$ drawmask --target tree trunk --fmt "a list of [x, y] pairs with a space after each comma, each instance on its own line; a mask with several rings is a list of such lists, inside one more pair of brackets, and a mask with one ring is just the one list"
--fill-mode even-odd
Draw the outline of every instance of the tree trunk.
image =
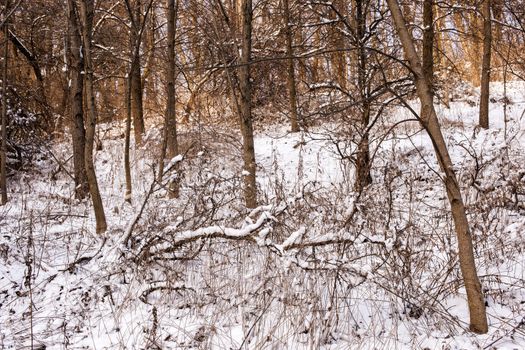
[[[2, 138], [0, 152], [0, 205], [4, 205], [8, 202], [7, 189], [7, 109], [7, 88], [8, 56], [8, 47], [9, 25], [8, 20], [6, 17], [4, 25], [4, 56], [2, 80], [2, 105], [1, 128], [1, 136]], [[9, 0], [7, 0], [5, 5], [5, 9], [4, 13], [8, 16]]]
[[[294, 61], [297, 63], [296, 89], [300, 91], [304, 90], [305, 85], [308, 80], [307, 67], [307, 63], [308, 59], [302, 58], [298, 58]], [[303, 31], [303, 14], [301, 10], [297, 14], [294, 21], [297, 23], [295, 32], [293, 33], [295, 41], [300, 48], [304, 44], [305, 38]], [[301, 128], [306, 129], [305, 121], [303, 116], [301, 116]]]
[[356, 30], [357, 61], [358, 84], [361, 113], [360, 124], [361, 138], [358, 144], [356, 167], [356, 174], [357, 172], [355, 187], [357, 191], [361, 191], [366, 186], [372, 183], [372, 179], [370, 174], [371, 164], [369, 148], [369, 140], [368, 125], [370, 121], [370, 112], [371, 108], [370, 104], [367, 80], [367, 59], [365, 43], [366, 27], [366, 15], [363, 4], [363, 0], [356, 0], [355, 16]]
[[423, 44], [422, 57], [423, 73], [431, 89], [433, 95], [434, 73], [434, 66], [433, 53], [434, 41], [433, 10], [433, 0], [424, 0], [423, 7]]
[[331, 5], [336, 9], [338, 13], [333, 13], [335, 11], [330, 11], [333, 15], [332, 19], [337, 22], [330, 26], [330, 37], [335, 52], [330, 54], [331, 72], [334, 77], [336, 82], [343, 90], [347, 90], [347, 76], [346, 53], [344, 50], [345, 46], [345, 36], [341, 33], [339, 21], [342, 20], [341, 16], [345, 17], [347, 13], [345, 1], [339, 0], [334, 0]]
[[244, 169], [243, 173], [244, 185], [245, 203], [248, 208], [254, 208], [257, 206], [256, 185], [256, 164], [254, 146], [252, 118], [252, 107], [251, 103], [252, 95], [252, 88], [250, 72], [252, 41], [252, 19], [253, 13], [252, 4], [252, 0], [243, 0], [242, 5], [242, 42], [241, 65], [239, 69], [239, 79], [241, 100], [240, 107], [240, 119], [241, 131], [243, 139], [243, 153]]
[[489, 95], [490, 93], [489, 88], [490, 80], [491, 58], [492, 33], [491, 16], [491, 0], [484, 0], [482, 7], [483, 18], [483, 53], [481, 77], [481, 92], [480, 101], [479, 124], [480, 127], [487, 129], [489, 128]]
[[157, 66], [157, 55], [156, 51], [157, 45], [156, 41], [157, 21], [155, 8], [152, 8], [151, 13], [147, 22], [149, 24], [145, 27], [147, 31], [144, 42], [145, 46], [144, 51], [147, 55], [145, 59], [144, 68], [142, 72], [142, 85], [145, 97], [145, 104], [144, 108], [147, 110], [151, 110], [157, 108], [156, 103], [157, 99], [156, 93], [157, 85], [155, 81], [155, 77], [154, 73]]
[[130, 73], [131, 87], [131, 107], [134, 130], [135, 141], [137, 146], [142, 144], [142, 138], [145, 131], [143, 111], [143, 94], [141, 74], [140, 61], [140, 50], [133, 50], [136, 54], [132, 61], [131, 69]]
[[294, 55], [293, 48], [293, 37], [292, 33], [289, 0], [283, 0], [283, 8], [285, 25], [286, 47], [286, 54], [288, 58], [287, 62], [288, 66], [287, 82], [289, 95], [290, 118], [291, 128], [291, 132], [297, 132], [300, 130], [298, 122], [297, 101], [296, 83], [295, 74], [294, 62], [293, 55]]
[[[175, 46], [176, 22], [176, 18], [177, 14], [175, 0], [168, 0], [168, 30], [167, 35], [168, 47], [168, 51], [167, 55], [168, 59], [167, 78], [166, 76], [167, 86], [167, 102], [165, 118], [165, 134], [168, 160], [173, 158], [179, 154], [177, 134], [176, 112], [175, 108], [176, 100], [175, 91], [176, 69]], [[170, 198], [176, 198], [179, 194], [179, 181], [176, 179], [171, 179], [168, 185], [168, 193]]]
[[132, 181], [130, 159], [131, 124], [133, 120], [135, 143], [136, 147], [142, 143], [142, 136], [144, 132], [143, 107], [143, 84], [140, 67], [140, 48], [142, 40], [142, 36], [147, 17], [152, 5], [152, 1], [149, 2], [146, 13], [142, 22], [140, 22], [141, 12], [141, 4], [138, 0], [134, 12], [131, 7], [130, 2], [126, 0], [125, 2], [129, 18], [131, 22], [130, 37], [130, 54], [131, 62], [128, 74], [125, 80], [126, 91], [125, 95], [126, 113], [125, 136], [124, 157], [124, 162], [126, 185], [126, 189], [125, 200], [130, 203], [132, 199]]
[[84, 65], [83, 60], [80, 54], [81, 46], [81, 37], [78, 23], [78, 12], [74, 0], [68, 0], [68, 38], [69, 38], [67, 47], [68, 65], [70, 84], [69, 94], [70, 102], [71, 134], [72, 140], [75, 188], [75, 194], [76, 198], [81, 199], [85, 198], [89, 192], [89, 187], [86, 174], [84, 150], [85, 150], [85, 132], [84, 121], [83, 98], [83, 75]]
[[445, 175], [445, 184], [455, 226], [458, 242], [460, 266], [464, 281], [467, 295], [470, 318], [470, 330], [476, 333], [486, 333], [488, 329], [484, 299], [476, 269], [471, 235], [459, 184], [456, 178], [451, 159], [444, 139], [441, 130], [434, 107], [431, 89], [423, 72], [423, 68], [416, 51], [413, 39], [410, 35], [397, 0], [387, 0], [390, 11], [411, 69], [413, 73], [417, 92], [422, 108], [420, 122], [427, 131], [432, 141], [436, 155]]
[[[433, 17], [437, 18], [434, 29], [434, 39], [436, 55], [435, 56], [436, 64], [445, 72], [449, 70], [448, 66], [448, 57], [452, 57], [454, 51], [451, 43], [447, 36], [447, 18], [443, 14], [445, 11], [441, 9], [435, 4], [433, 8]], [[452, 83], [450, 79], [441, 81], [441, 102], [448, 108], [450, 108], [450, 99]], [[443, 78], [444, 74], [449, 74], [441, 72], [440, 77]], [[435, 95], [435, 87], [433, 92]]]
[[126, 88], [125, 97], [126, 111], [125, 134], [124, 157], [125, 178], [126, 182], [126, 186], [125, 201], [131, 204], [132, 200], [132, 181], [130, 159], [130, 150], [131, 128], [132, 115], [131, 112], [131, 76], [127, 76], [125, 80], [126, 80]]
[[[135, 146], [142, 144], [142, 137], [145, 132], [143, 104], [143, 88], [141, 71], [140, 47], [142, 42], [141, 19], [141, 1], [136, 2], [134, 12], [128, 1], [127, 3], [128, 14], [131, 21], [130, 40], [131, 65], [130, 69], [131, 109], [134, 130], [135, 142]], [[146, 17], [142, 20], [146, 21]]]
[[84, 87], [86, 98], [87, 115], [86, 130], [85, 155], [85, 164], [89, 187], [94, 209], [96, 221], [96, 233], [104, 233], [107, 229], [107, 225], [102, 201], [98, 185], [94, 166], [93, 153], [94, 140], [96, 125], [96, 108], [93, 84], [93, 73], [91, 53], [91, 46], [94, 10], [94, 0], [82, 0], [80, 8], [82, 27], [83, 48], [85, 72], [84, 77]]
[[[505, 12], [504, 11], [506, 6], [504, 0], [491, 0], [492, 20], [491, 24], [492, 30], [491, 32], [492, 36], [492, 42], [497, 43], [502, 43], [503, 27], [502, 23], [505, 21], [504, 16]], [[503, 80], [504, 69], [507, 64], [507, 62], [503, 59], [502, 54], [498, 54], [491, 57], [491, 78], [497, 81]], [[503, 52], [503, 47], [498, 51]], [[495, 67], [499, 68], [495, 71], [494, 69]], [[505, 46], [509, 45], [508, 42]]]

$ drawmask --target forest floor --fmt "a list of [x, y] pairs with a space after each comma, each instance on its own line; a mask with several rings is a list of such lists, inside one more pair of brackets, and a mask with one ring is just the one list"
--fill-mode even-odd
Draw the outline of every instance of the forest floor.
[[335, 123], [311, 128], [308, 132], [289, 134], [286, 127], [273, 126], [257, 133], [256, 142], [260, 207], [248, 212], [242, 205], [242, 176], [239, 135], [230, 130], [217, 131], [208, 126], [182, 130], [181, 146], [185, 157], [168, 176], [180, 178], [181, 198], [167, 199], [162, 185], [155, 182], [160, 132], [152, 126], [143, 145], [132, 151], [133, 198], [131, 204], [124, 201], [123, 140], [121, 124], [99, 125], [100, 150], [96, 153], [96, 168], [109, 226], [107, 234], [94, 234], [94, 218], [89, 200], [75, 200], [71, 177], [70, 144], [65, 140], [53, 143], [50, 155], [36, 162], [33, 169], [10, 178], [10, 202], [0, 209], [0, 348], [5, 349], [486, 349], [525, 349], [525, 84], [512, 82], [504, 93], [502, 84], [492, 85], [491, 129], [476, 129], [478, 108], [476, 92], [450, 103], [450, 108], [440, 105], [438, 111], [463, 191], [475, 245], [477, 264], [488, 306], [489, 334], [475, 335], [469, 332], [465, 292], [459, 271], [455, 236], [440, 172], [428, 136], [413, 122], [401, 123], [388, 133], [383, 132], [400, 120], [412, 118], [404, 111], [394, 109], [372, 129], [373, 183], [360, 194], [353, 191], [354, 168], [348, 157], [355, 149], [344, 129]]

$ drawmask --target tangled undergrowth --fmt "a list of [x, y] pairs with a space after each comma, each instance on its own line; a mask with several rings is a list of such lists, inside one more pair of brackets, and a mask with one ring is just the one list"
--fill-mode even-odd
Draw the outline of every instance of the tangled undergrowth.
[[[97, 160], [102, 188], [115, 188], [105, 199], [111, 230], [104, 236], [94, 236], [89, 202], [77, 202], [65, 177], [57, 179], [51, 168], [42, 167], [35, 176], [20, 178], [18, 201], [0, 210], [2, 276], [0, 282], [1, 347], [177, 349], [275, 349], [470, 348], [490, 348], [502, 343], [525, 344], [525, 329], [522, 317], [525, 311], [525, 284], [523, 256], [525, 244], [521, 233], [525, 224], [524, 196], [525, 162], [519, 128], [509, 138], [497, 131], [480, 132], [471, 142], [461, 130], [448, 133], [463, 188], [476, 249], [476, 257], [488, 307], [490, 330], [489, 335], [475, 338], [468, 333], [464, 290], [458, 266], [455, 235], [442, 182], [429, 145], [414, 147], [411, 139], [389, 138], [375, 153], [372, 184], [358, 194], [345, 181], [334, 181], [325, 164], [334, 152], [331, 144], [306, 135], [274, 140], [261, 156], [262, 206], [248, 212], [242, 205], [241, 173], [235, 136], [227, 134], [188, 133], [187, 149], [181, 168], [181, 198], [173, 200], [166, 199], [164, 185], [155, 182], [153, 144], [135, 150], [133, 167], [137, 169], [134, 205], [125, 204], [119, 196], [122, 180], [120, 139], [108, 134]], [[353, 178], [352, 166], [341, 166], [339, 179]], [[287, 164], [292, 155], [297, 163]]]

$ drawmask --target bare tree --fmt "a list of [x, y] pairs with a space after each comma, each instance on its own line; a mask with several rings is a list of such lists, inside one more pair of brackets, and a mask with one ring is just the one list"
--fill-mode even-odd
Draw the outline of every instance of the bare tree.
[[[162, 180], [164, 159], [166, 155], [170, 159], [178, 155], [179, 151], [178, 146], [175, 102], [176, 102], [175, 88], [176, 74], [175, 39], [176, 35], [176, 24], [178, 5], [178, 0], [167, 0], [167, 49], [168, 65], [166, 73], [167, 97], [164, 126], [163, 144], [161, 152], [161, 160], [159, 172], [159, 182]], [[175, 179], [170, 179], [168, 186], [168, 194], [170, 198], [176, 198], [179, 194], [179, 182]]]
[[408, 61], [413, 74], [417, 92], [421, 105], [420, 123], [427, 132], [432, 141], [437, 158], [445, 176], [444, 181], [451, 209], [458, 241], [460, 267], [463, 277], [467, 294], [470, 317], [470, 330], [477, 333], [487, 333], [488, 327], [484, 299], [476, 269], [471, 235], [460, 188], [446, 144], [444, 140], [434, 107], [431, 89], [425, 76], [421, 62], [415, 48], [413, 37], [409, 34], [406, 23], [397, 0], [386, 0]]
[[481, 92], [480, 101], [479, 122], [479, 126], [486, 129], [489, 129], [489, 96], [490, 92], [489, 87], [490, 81], [491, 59], [492, 34], [491, 7], [491, 0], [484, 0], [482, 5], [483, 23], [483, 54], [481, 76]]
[[146, 11], [142, 19], [141, 6], [141, 1], [137, 0], [134, 10], [128, 0], [125, 0], [126, 9], [131, 23], [130, 34], [130, 55], [131, 63], [126, 78], [126, 96], [125, 100], [126, 106], [126, 116], [125, 139], [124, 160], [126, 187], [125, 201], [131, 202], [132, 194], [132, 183], [130, 157], [130, 150], [131, 124], [133, 120], [135, 142], [136, 146], [142, 143], [142, 136], [145, 131], [144, 127], [143, 108], [143, 86], [141, 74], [140, 51], [148, 15], [152, 7], [153, 0], [150, 0], [146, 8]]
[[8, 202], [7, 189], [7, 117], [7, 95], [8, 51], [9, 24], [8, 19], [9, 0], [7, 0], [5, 6], [4, 12], [6, 16], [4, 20], [4, 48], [2, 78], [2, 105], [1, 128], [1, 135], [2, 139], [0, 153], [0, 191], [1, 193], [0, 204], [4, 205]]
[[290, 7], [289, 0], [283, 0], [283, 10], [285, 26], [286, 46], [286, 54], [288, 58], [287, 63], [288, 74], [287, 75], [287, 81], [289, 97], [290, 119], [292, 133], [300, 130], [298, 121], [297, 100], [296, 81], [295, 76], [293, 42], [292, 23], [291, 25]]
[[356, 171], [357, 173], [355, 187], [359, 192], [366, 186], [372, 183], [372, 179], [370, 174], [371, 164], [369, 145], [369, 134], [368, 125], [370, 121], [371, 107], [371, 103], [369, 91], [369, 84], [367, 80], [367, 50], [365, 46], [366, 36], [366, 12], [364, 7], [363, 0], [356, 0], [355, 3], [356, 42], [357, 60], [357, 87], [359, 91], [360, 105], [360, 124], [361, 138], [358, 145], [356, 164]]
[[68, 74], [70, 81], [70, 88], [69, 92], [70, 106], [71, 134], [73, 150], [74, 179], [75, 183], [75, 193], [76, 197], [82, 199], [88, 194], [89, 190], [85, 166], [85, 158], [84, 154], [85, 144], [85, 133], [83, 103], [83, 77], [82, 73], [84, 69], [83, 59], [80, 52], [81, 48], [81, 38], [78, 19], [78, 11], [76, 4], [73, 0], [68, 0], [67, 4], [68, 8], [68, 43], [66, 47], [68, 62]]
[[432, 0], [424, 0], [423, 5], [423, 39], [422, 58], [423, 72], [433, 93], [433, 89], [434, 61], [433, 57], [434, 37], [434, 15], [433, 11], [434, 1]]
[[243, 173], [244, 183], [245, 203], [248, 208], [253, 208], [257, 206], [256, 185], [256, 165], [253, 132], [252, 107], [252, 85], [250, 73], [250, 69], [252, 48], [252, 21], [253, 15], [252, 0], [242, 0], [242, 36], [241, 59], [241, 65], [239, 69], [240, 100], [240, 119], [241, 131], [243, 139], [243, 153], [244, 169]]
[[152, 5], [153, 0], [149, 1], [144, 16], [142, 13], [142, 4], [141, 0], [136, 0], [133, 7], [129, 0], [125, 0], [126, 8], [131, 25], [130, 28], [130, 50], [131, 60], [130, 71], [128, 77], [130, 86], [128, 90], [130, 94], [131, 109], [134, 131], [135, 141], [137, 145], [142, 144], [142, 136], [145, 132], [143, 102], [143, 89], [141, 73], [140, 47], [141, 47], [144, 29], [147, 21], [147, 17]]
[[97, 119], [96, 112], [95, 96], [93, 85], [93, 71], [91, 51], [92, 41], [92, 33], [94, 13], [94, 0], [81, 0], [80, 5], [80, 15], [82, 27], [82, 36], [84, 60], [84, 82], [85, 98], [87, 110], [86, 131], [85, 154], [85, 166], [96, 219], [96, 233], [104, 233], [107, 229], [107, 225], [102, 200], [97, 181], [93, 157], [94, 139]]
[[126, 96], [125, 100], [126, 112], [125, 131], [124, 154], [124, 165], [126, 185], [125, 201], [131, 204], [132, 198], [132, 178], [131, 174], [130, 153], [131, 129], [132, 115], [131, 108], [131, 80], [129, 74], [126, 78]]

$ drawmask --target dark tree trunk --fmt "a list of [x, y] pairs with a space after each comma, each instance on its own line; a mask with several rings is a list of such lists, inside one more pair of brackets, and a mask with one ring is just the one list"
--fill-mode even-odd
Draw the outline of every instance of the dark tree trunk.
[[369, 138], [368, 125], [370, 121], [370, 112], [371, 108], [370, 103], [366, 73], [367, 65], [367, 55], [364, 41], [366, 33], [366, 15], [363, 4], [363, 0], [356, 0], [356, 5], [355, 16], [356, 22], [356, 40], [358, 64], [357, 70], [358, 76], [358, 86], [361, 102], [360, 106], [361, 110], [360, 131], [361, 133], [358, 145], [356, 167], [356, 182], [355, 187], [357, 191], [361, 191], [366, 186], [372, 183], [370, 171], [371, 167], [371, 162], [369, 148]]
[[166, 76], [167, 86], [167, 101], [166, 114], [167, 140], [167, 154], [168, 158], [172, 158], [179, 154], [177, 135], [176, 112], [175, 108], [176, 100], [175, 90], [176, 70], [175, 44], [176, 26], [176, 18], [177, 14], [175, 0], [168, 0], [168, 30], [167, 34], [168, 50], [167, 55], [168, 59], [167, 78]]
[[298, 132], [299, 130], [297, 106], [297, 99], [296, 84], [294, 63], [293, 54], [294, 56], [293, 47], [293, 38], [291, 25], [291, 21], [289, 0], [283, 0], [283, 8], [285, 25], [286, 47], [286, 55], [289, 57], [287, 61], [287, 65], [288, 72], [287, 77], [287, 81], [289, 97], [290, 118], [291, 128], [291, 132]]
[[126, 110], [125, 141], [124, 150], [124, 164], [126, 184], [126, 189], [125, 200], [130, 203], [132, 199], [132, 181], [130, 159], [131, 123], [133, 123], [135, 142], [136, 147], [142, 143], [142, 137], [145, 131], [143, 113], [143, 83], [141, 75], [140, 54], [140, 49], [144, 30], [148, 14], [152, 6], [153, 0], [149, 0], [144, 17], [141, 21], [141, 2], [137, 0], [134, 10], [131, 6], [129, 0], [125, 0], [126, 7], [131, 24], [130, 35], [130, 56], [131, 62], [126, 80], [126, 100], [125, 98]]
[[74, 0], [68, 0], [68, 30], [69, 46], [67, 44], [68, 68], [70, 83], [69, 95], [70, 101], [71, 135], [72, 139], [74, 172], [75, 190], [76, 198], [82, 199], [86, 197], [89, 192], [89, 187], [86, 174], [84, 150], [85, 148], [85, 133], [83, 103], [83, 75], [84, 65], [83, 60], [80, 54], [81, 44], [81, 37], [79, 27], [78, 11]]
[[125, 136], [124, 155], [124, 163], [126, 186], [125, 201], [131, 204], [132, 198], [132, 178], [131, 174], [130, 153], [131, 129], [132, 114], [131, 113], [131, 78], [129, 75], [126, 79], [126, 94], [125, 98], [126, 110]]
[[93, 81], [93, 73], [91, 53], [93, 20], [94, 14], [94, 0], [81, 0], [80, 13], [82, 28], [83, 47], [85, 74], [84, 75], [84, 88], [86, 99], [87, 118], [86, 121], [85, 164], [89, 187], [94, 209], [96, 221], [96, 233], [104, 233], [107, 229], [107, 225], [101, 196], [98, 185], [94, 166], [93, 153], [96, 124], [96, 108]]
[[[0, 152], [0, 205], [4, 205], [8, 202], [7, 187], [7, 109], [7, 83], [8, 75], [7, 77], [8, 67], [8, 40], [4, 40], [4, 51], [2, 75], [2, 105], [1, 128], [1, 139], [2, 137]], [[4, 38], [8, 38], [9, 34], [9, 23], [6, 17], [4, 25]], [[9, 0], [6, 0], [4, 13], [8, 14]]]
[[138, 53], [133, 59], [131, 67], [130, 77], [131, 85], [131, 106], [132, 116], [136, 146], [142, 144], [142, 138], [145, 131], [143, 109], [143, 93], [140, 62], [139, 50], [133, 50]]
[[244, 173], [243, 171], [244, 185], [245, 203], [248, 208], [254, 208], [257, 206], [256, 185], [256, 164], [254, 146], [252, 112], [252, 107], [251, 103], [252, 95], [252, 87], [250, 73], [251, 54], [252, 44], [252, 19], [253, 13], [252, 0], [243, 0], [242, 5], [242, 15], [243, 19], [242, 30], [242, 42], [241, 65], [239, 69], [240, 99], [240, 119], [241, 131], [243, 139], [243, 151]]
[[[344, 49], [345, 45], [345, 36], [341, 33], [341, 29], [338, 24], [330, 26], [330, 40], [335, 50], [336, 51], [330, 54], [330, 58], [331, 72], [334, 77], [335, 82], [344, 90], [347, 90], [347, 72], [346, 53]], [[340, 0], [334, 0], [330, 2], [337, 11], [337, 14], [332, 11], [333, 15], [332, 19], [338, 22], [341, 18], [339, 16], [345, 17], [347, 13], [346, 6], [346, 1]]]
[[[177, 14], [175, 0], [168, 0], [168, 31], [167, 33], [168, 49], [167, 55], [168, 59], [168, 64], [166, 82], [167, 80], [167, 102], [165, 118], [165, 134], [168, 160], [179, 154], [177, 134], [176, 112], [175, 108], [176, 100], [175, 90], [176, 70], [175, 45], [176, 23], [176, 18]], [[168, 193], [170, 198], [176, 198], [179, 194], [179, 181], [176, 179], [171, 179], [168, 185]]]
[[433, 8], [433, 0], [424, 0], [423, 7], [423, 44], [422, 57], [423, 73], [427, 81], [433, 92], [434, 71], [433, 52], [434, 43]]
[[482, 7], [483, 21], [483, 53], [481, 77], [481, 92], [480, 101], [479, 124], [480, 127], [487, 129], [489, 128], [489, 97], [490, 91], [489, 91], [491, 63], [492, 28], [491, 19], [491, 0], [484, 0]]
[[141, 20], [141, 1], [137, 0], [133, 9], [129, 1], [130, 0], [125, 0], [126, 7], [131, 24], [130, 33], [130, 54], [131, 63], [129, 75], [130, 82], [131, 104], [131, 111], [133, 123], [135, 140], [136, 146], [142, 144], [142, 138], [145, 131], [143, 105], [143, 88], [141, 70], [141, 65], [140, 48], [142, 41], [142, 34], [146, 19], [146, 16]]

